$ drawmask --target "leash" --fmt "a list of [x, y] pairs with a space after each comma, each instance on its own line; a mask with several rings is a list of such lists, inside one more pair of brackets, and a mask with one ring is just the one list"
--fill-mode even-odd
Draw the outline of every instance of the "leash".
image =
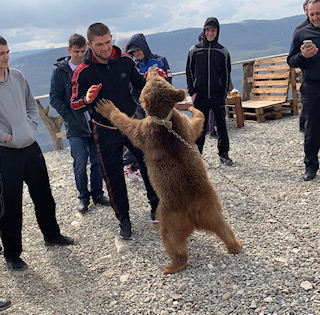
[[[280, 218], [275, 215], [268, 209], [263, 205], [259, 203], [241, 187], [224, 174], [221, 170], [216, 167], [213, 168], [220, 174], [221, 178], [222, 177], [235, 187], [261, 210], [265, 212], [266, 212], [288, 231], [298, 239], [304, 243], [306, 245], [312, 249], [318, 254], [320, 254], [320, 250], [317, 248], [308, 240], [302, 235], [298, 233], [291, 227], [287, 224]], [[191, 145], [177, 133], [172, 129], [172, 123], [170, 127], [166, 124], [161, 124], [164, 125], [167, 129], [169, 133], [171, 133], [191, 150], [205, 161], [205, 160], [199, 151]]]

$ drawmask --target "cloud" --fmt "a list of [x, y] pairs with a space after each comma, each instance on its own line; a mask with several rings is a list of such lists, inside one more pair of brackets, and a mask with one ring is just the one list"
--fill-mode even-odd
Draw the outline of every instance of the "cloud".
[[37, 48], [57, 47], [64, 43], [66, 44], [70, 35], [76, 32], [85, 35], [87, 27], [94, 22], [102, 22], [109, 26], [114, 39], [121, 35], [129, 36], [139, 32], [147, 34], [194, 27], [202, 27], [205, 20], [208, 16], [214, 16], [218, 18], [221, 24], [235, 22], [250, 19], [276, 19], [299, 14], [303, 14], [302, 7], [302, 0], [227, 0], [223, 1], [217, 0], [200, 0], [187, 2], [180, 0], [139, 0], [134, 1], [122, 0], [113, 1], [87, 0], [45, 0], [16, 0], [7, 2], [1, 8], [0, 34], [7, 39], [11, 50]]

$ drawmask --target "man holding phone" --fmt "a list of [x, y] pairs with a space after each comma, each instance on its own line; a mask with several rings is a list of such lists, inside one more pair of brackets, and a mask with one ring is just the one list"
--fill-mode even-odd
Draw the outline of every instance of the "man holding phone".
[[307, 7], [310, 24], [298, 29], [294, 34], [287, 60], [288, 64], [292, 67], [300, 68], [303, 73], [303, 81], [300, 89], [301, 95], [301, 99], [303, 106], [303, 116], [305, 123], [304, 146], [305, 156], [304, 160], [306, 171], [303, 176], [303, 180], [308, 181], [314, 179], [319, 168], [318, 154], [320, 147], [320, 59], [320, 55], [319, 51], [320, 43], [320, 0], [310, 0]]

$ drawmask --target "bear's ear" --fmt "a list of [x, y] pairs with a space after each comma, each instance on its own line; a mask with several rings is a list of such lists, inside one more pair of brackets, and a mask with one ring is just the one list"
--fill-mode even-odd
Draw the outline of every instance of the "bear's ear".
[[180, 102], [184, 100], [186, 96], [186, 94], [185, 90], [181, 89], [177, 90], [175, 92], [175, 98], [176, 102]]

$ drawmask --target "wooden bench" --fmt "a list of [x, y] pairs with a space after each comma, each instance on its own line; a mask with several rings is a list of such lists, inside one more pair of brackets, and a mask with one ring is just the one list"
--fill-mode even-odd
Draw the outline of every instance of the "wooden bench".
[[[255, 60], [253, 70], [253, 76], [248, 78], [248, 81], [251, 85], [250, 95], [248, 100], [243, 100], [241, 104], [245, 120], [253, 120], [257, 122], [264, 122], [266, 118], [273, 119], [278, 119], [287, 114], [294, 115], [298, 114], [297, 98], [296, 77], [295, 69], [289, 67], [286, 61], [286, 56], [276, 57], [258, 59]], [[234, 115], [238, 116], [235, 110], [235, 104], [230, 104], [230, 102], [226, 104], [228, 118], [233, 118]]]

